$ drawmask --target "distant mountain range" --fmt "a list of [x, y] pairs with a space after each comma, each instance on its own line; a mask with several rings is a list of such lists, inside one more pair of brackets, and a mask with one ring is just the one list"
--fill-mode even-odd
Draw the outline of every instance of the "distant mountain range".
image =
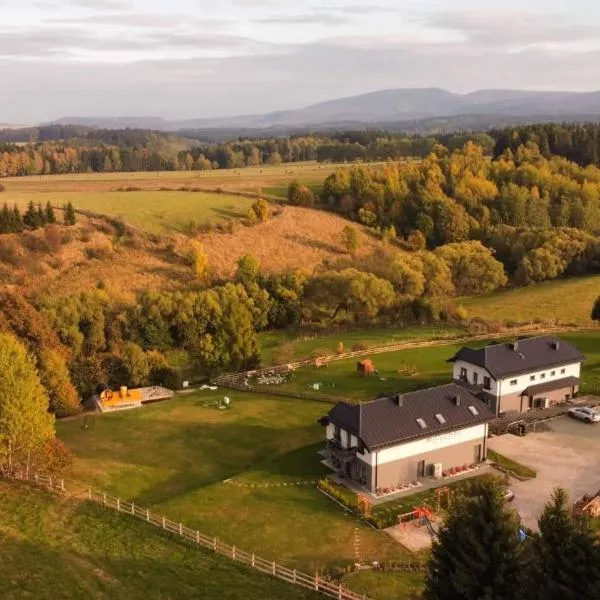
[[274, 112], [262, 115], [249, 115], [204, 119], [175, 120], [171, 121], [153, 117], [119, 117], [115, 118], [89, 117], [63, 117], [54, 123], [69, 124], [111, 129], [128, 128], [150, 129], [164, 131], [227, 129], [236, 130], [251, 130], [347, 127], [393, 125], [401, 129], [403, 123], [414, 126], [416, 122], [441, 120], [460, 127], [463, 122], [474, 122], [483, 128], [519, 122], [546, 120], [576, 120], [600, 118], [600, 92], [542, 92], [515, 90], [482, 90], [467, 94], [457, 94], [435, 88], [423, 89], [404, 89], [386, 90], [324, 102], [300, 109]]

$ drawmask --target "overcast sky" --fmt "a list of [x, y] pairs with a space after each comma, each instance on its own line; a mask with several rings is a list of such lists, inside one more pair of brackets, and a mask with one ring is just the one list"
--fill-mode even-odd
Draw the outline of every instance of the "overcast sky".
[[66, 116], [161, 116], [169, 118], [204, 117], [265, 112], [300, 107], [324, 100], [387, 88], [412, 87], [440, 87], [461, 93], [483, 88], [600, 90], [600, 3], [596, 0], [111, 0], [0, 0], [0, 122], [31, 123]]

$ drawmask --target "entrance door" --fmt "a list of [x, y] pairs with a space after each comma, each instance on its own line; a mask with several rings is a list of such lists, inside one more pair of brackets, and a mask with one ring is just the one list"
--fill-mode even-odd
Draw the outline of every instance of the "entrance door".
[[474, 461], [475, 463], [479, 463], [481, 462], [482, 454], [482, 446], [483, 445], [479, 444], [474, 447]]
[[417, 478], [424, 478], [425, 476], [425, 462], [424, 460], [420, 460], [417, 465]]

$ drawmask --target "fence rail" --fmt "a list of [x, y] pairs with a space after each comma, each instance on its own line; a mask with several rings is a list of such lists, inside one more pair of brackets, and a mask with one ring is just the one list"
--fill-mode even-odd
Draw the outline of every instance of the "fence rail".
[[[130, 502], [88, 488], [84, 495], [86, 500], [122, 514], [131, 516], [169, 533], [180, 537], [195, 545], [200, 546], [226, 558], [243, 564], [253, 569], [293, 585], [312, 590], [330, 598], [341, 600], [372, 600], [364, 594], [360, 594], [319, 576], [318, 573], [313, 576], [266, 559], [238, 547], [230, 545], [215, 537], [208, 536], [179, 522], [175, 522], [162, 515]], [[19, 472], [3, 473], [5, 478], [33, 483], [39, 486], [74, 497], [81, 497], [81, 494], [71, 493], [65, 484], [64, 479], [40, 474], [28, 474]]]

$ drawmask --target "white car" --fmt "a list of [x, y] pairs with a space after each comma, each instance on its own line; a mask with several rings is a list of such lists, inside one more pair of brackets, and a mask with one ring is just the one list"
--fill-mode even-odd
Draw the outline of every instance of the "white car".
[[574, 407], [570, 408], [568, 412], [571, 417], [579, 419], [588, 423], [596, 422], [600, 422], [600, 411], [593, 407]]

